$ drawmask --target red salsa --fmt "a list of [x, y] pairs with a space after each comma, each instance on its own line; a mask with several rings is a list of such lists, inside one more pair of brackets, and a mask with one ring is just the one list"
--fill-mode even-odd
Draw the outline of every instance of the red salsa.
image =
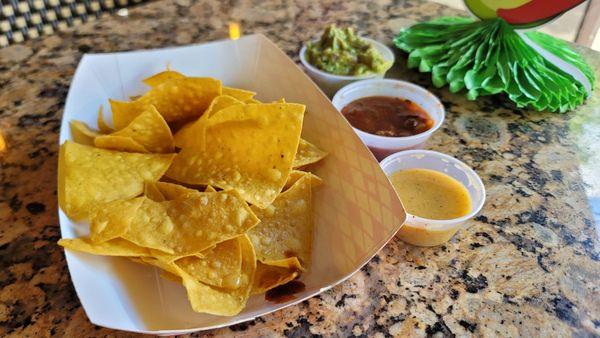
[[379, 96], [372, 96], [358, 99], [345, 106], [342, 110], [342, 113], [352, 126], [365, 132], [376, 135], [390, 137], [401, 137], [410, 136], [422, 133], [433, 127], [435, 121], [421, 107], [412, 101], [395, 97]]

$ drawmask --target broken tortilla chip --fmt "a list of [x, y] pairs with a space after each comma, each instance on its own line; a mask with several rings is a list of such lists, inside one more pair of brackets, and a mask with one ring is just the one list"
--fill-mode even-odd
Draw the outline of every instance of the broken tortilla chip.
[[154, 87], [138, 99], [130, 102], [123, 102], [110, 100], [113, 117], [113, 121], [117, 129], [121, 129], [125, 127], [149, 105], [153, 105], [167, 122], [171, 122], [196, 118], [200, 116], [208, 107], [213, 98], [221, 94], [221, 82], [211, 78], [189, 77], [170, 80]]
[[250, 230], [248, 234], [255, 248], [257, 257], [261, 262], [277, 261], [292, 257], [297, 257], [304, 268], [310, 265], [313, 226], [311, 202], [311, 184], [310, 173], [299, 179], [287, 190], [280, 194], [270, 206], [264, 209], [260, 209], [255, 206], [251, 207], [261, 221], [258, 225]]
[[73, 141], [80, 144], [91, 146], [93, 146], [95, 137], [102, 135], [97, 131], [90, 129], [88, 125], [81, 121], [73, 120], [70, 123], [70, 128]]
[[285, 103], [287, 104], [267, 104], [235, 105], [224, 109], [209, 119], [210, 126], [207, 128], [204, 152], [196, 147], [183, 148], [177, 155], [167, 174], [168, 177], [177, 181], [189, 184], [213, 185], [222, 189], [236, 189], [245, 200], [261, 208], [265, 208], [275, 199], [282, 189], [291, 170], [292, 161], [299, 142], [304, 110], [303, 105]]
[[[201, 193], [197, 196], [161, 202], [155, 202], [142, 196], [144, 201], [136, 213], [128, 229], [121, 237], [141, 246], [161, 251], [172, 256], [180, 257], [198, 254], [216, 244], [240, 235], [256, 225], [259, 221], [250, 208], [239, 196], [235, 191], [222, 191], [218, 193]], [[118, 227], [119, 223], [108, 223], [105, 228]]]
[[310, 164], [315, 163], [327, 156], [327, 152], [320, 149], [311, 143], [303, 139], [301, 139], [299, 143], [298, 149], [295, 157], [293, 163], [293, 168], [297, 168], [305, 166]]
[[214, 248], [207, 250], [209, 252], [201, 256], [189, 256], [178, 259], [175, 263], [188, 274], [199, 281], [209, 285], [230, 289], [235, 289], [239, 287], [241, 271], [242, 256], [240, 240], [239, 236], [237, 237], [217, 244]]
[[128, 153], [96, 148], [78, 144], [67, 140], [61, 147], [59, 153], [58, 186], [58, 198], [61, 209], [71, 218], [75, 220], [87, 219], [89, 211], [96, 205], [105, 203], [120, 199], [129, 199], [141, 194], [144, 186], [144, 181], [157, 181], [164, 173], [172, 162], [174, 155], [164, 155]]
[[150, 152], [155, 153], [171, 153], [174, 151], [173, 136], [169, 127], [164, 119], [158, 112], [155, 107], [150, 105], [145, 107], [142, 112], [132, 121], [125, 127], [107, 136], [114, 136], [129, 137], [141, 145]]

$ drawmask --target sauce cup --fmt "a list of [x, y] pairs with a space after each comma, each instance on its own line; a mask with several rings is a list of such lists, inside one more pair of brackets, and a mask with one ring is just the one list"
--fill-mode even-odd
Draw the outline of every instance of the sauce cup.
[[464, 163], [450, 156], [438, 152], [426, 150], [409, 150], [392, 154], [379, 163], [388, 177], [398, 171], [410, 169], [429, 169], [443, 173], [459, 181], [468, 190], [472, 203], [471, 212], [463, 217], [446, 220], [433, 220], [420, 217], [407, 213], [406, 222], [397, 234], [400, 239], [412, 245], [429, 247], [443, 244], [453, 237], [459, 229], [463, 228], [465, 223], [480, 211], [485, 201], [485, 188], [479, 176]]
[[[308, 62], [306, 55], [306, 43], [301, 49], [299, 55], [300, 60], [310, 78], [319, 86], [324, 93], [330, 97], [334, 95], [340, 88], [346, 85], [359, 80], [378, 78], [383, 78], [386, 72], [356, 76], [332, 74], [319, 69]], [[390, 62], [391, 66], [394, 62], [394, 54], [391, 49], [384, 44], [372, 39], [361, 37], [365, 40], [372, 44], [385, 60]], [[320, 41], [317, 39], [312, 42]]]
[[372, 79], [355, 82], [344, 87], [337, 92], [331, 101], [336, 108], [340, 113], [345, 106], [358, 99], [371, 96], [385, 96], [396, 97], [412, 101], [417, 104], [427, 112], [434, 121], [434, 125], [428, 130], [419, 134], [403, 137], [390, 137], [377, 135], [368, 133], [354, 127], [354, 129], [361, 139], [370, 149], [378, 160], [380, 160], [393, 153], [401, 150], [421, 148], [425, 142], [443, 123], [445, 116], [445, 111], [443, 106], [439, 99], [432, 93], [420, 86], [404, 81], [388, 79]]

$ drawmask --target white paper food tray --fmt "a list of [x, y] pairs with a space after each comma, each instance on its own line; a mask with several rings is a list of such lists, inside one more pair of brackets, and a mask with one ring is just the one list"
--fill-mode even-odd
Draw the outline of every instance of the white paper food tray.
[[[81, 120], [96, 127], [97, 109], [102, 103], [105, 107], [105, 116], [109, 117], [108, 97], [124, 100], [150, 89], [140, 81], [148, 76], [164, 70], [166, 66], [190, 76], [208, 76], [220, 79], [224, 84], [256, 91], [258, 100], [269, 101], [284, 98], [289, 102], [303, 103], [307, 108], [302, 136], [330, 153], [315, 172], [325, 183], [314, 191], [315, 226], [312, 268], [300, 278], [306, 285], [306, 290], [296, 295], [296, 299], [280, 304], [267, 302], [262, 295], [252, 296], [245, 309], [238, 316], [224, 317], [192, 312], [183, 286], [160, 277], [155, 268], [134, 263], [124, 258], [106, 257], [67, 251], [66, 256], [74, 287], [89, 319], [96, 325], [122, 330], [165, 335], [178, 334], [226, 326], [252, 319], [297, 303], [326, 290], [348, 278], [368, 261], [393, 237], [405, 220], [405, 212], [391, 185], [369, 150], [363, 145], [350, 126], [313, 82], [274, 44], [262, 35], [250, 35], [234, 41], [228, 40], [175, 48], [107, 54], [87, 54], [81, 60], [69, 90], [61, 127], [60, 142], [70, 139], [69, 121], [73, 119]], [[88, 225], [74, 223], [59, 209], [62, 238], [88, 236]]]

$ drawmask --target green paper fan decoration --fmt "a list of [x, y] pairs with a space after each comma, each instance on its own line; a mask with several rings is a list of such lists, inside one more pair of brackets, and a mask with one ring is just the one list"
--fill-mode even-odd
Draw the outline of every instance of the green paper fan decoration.
[[395, 37], [394, 42], [397, 47], [409, 53], [408, 64], [409, 68], [417, 68], [422, 72], [431, 72], [434, 86], [439, 87], [448, 85], [451, 92], [455, 93], [465, 89], [469, 99], [473, 100], [480, 96], [504, 93], [519, 107], [532, 107], [539, 111], [565, 112], [573, 109], [584, 102], [588, 95], [585, 85], [544, 57], [524, 40], [519, 34], [523, 34], [540, 47], [578, 69], [589, 82], [589, 87], [593, 86], [594, 74], [583, 58], [569, 47], [565, 42], [540, 32], [517, 33], [513, 27], [500, 18], [480, 21], [458, 17], [443, 17], [432, 21], [417, 24], [403, 30]]

